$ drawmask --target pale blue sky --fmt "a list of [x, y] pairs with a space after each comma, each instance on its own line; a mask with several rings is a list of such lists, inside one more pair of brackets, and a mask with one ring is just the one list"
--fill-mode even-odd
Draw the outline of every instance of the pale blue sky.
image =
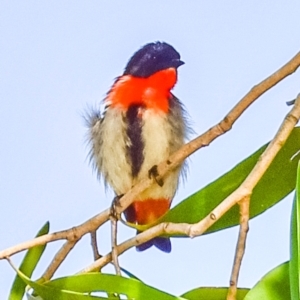
[[[46, 221], [50, 221], [52, 232], [77, 225], [110, 205], [112, 194], [106, 193], [86, 160], [85, 129], [82, 114], [87, 105], [97, 105], [107, 92], [115, 77], [121, 74], [130, 56], [145, 43], [159, 40], [173, 44], [186, 64], [179, 69], [179, 80], [174, 92], [185, 104], [196, 132], [201, 133], [219, 121], [250, 88], [280, 67], [300, 50], [299, 1], [179, 1], [173, 0], [157, 1], [24, 1], [2, 0], [0, 6], [0, 125], [1, 131], [0, 166], [0, 250], [31, 238]], [[172, 239], [173, 251], [168, 255], [154, 249], [139, 253], [132, 249], [120, 257], [121, 266], [127, 269], [148, 284], [178, 295], [197, 286], [224, 286], [228, 284], [237, 236], [237, 228], [210, 235], [193, 239]], [[299, 91], [300, 71], [265, 94], [245, 113], [230, 132], [190, 158], [190, 169], [187, 182], [181, 187], [174, 201], [176, 203], [216, 178], [271, 139], [288, 110], [285, 101], [293, 99]], [[289, 219], [291, 202], [289, 198], [251, 222], [246, 254], [242, 267], [239, 286], [250, 287], [272, 268], [289, 258]], [[92, 262], [89, 238], [83, 238], [55, 276], [72, 274]], [[0, 260], [0, 295], [7, 296], [14, 274], [7, 262]], [[61, 242], [50, 245], [35, 274], [35, 278], [41, 274]], [[98, 235], [101, 252], [106, 253], [110, 246], [109, 227], [105, 226]], [[133, 230], [121, 227], [119, 237], [120, 241], [132, 236]], [[17, 264], [23, 255], [18, 255], [12, 259]]]

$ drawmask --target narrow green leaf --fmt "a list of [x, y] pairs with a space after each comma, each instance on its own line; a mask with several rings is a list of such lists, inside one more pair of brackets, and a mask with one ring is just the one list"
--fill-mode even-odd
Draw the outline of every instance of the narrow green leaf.
[[114, 293], [126, 295], [130, 298], [135, 299], [151, 299], [172, 300], [179, 299], [183, 300], [183, 298], [177, 297], [156, 289], [152, 287], [145, 284], [138, 280], [123, 277], [110, 274], [92, 273], [87, 273], [74, 276], [66, 277], [57, 279], [47, 283], [44, 285], [58, 288], [62, 288], [66, 290], [70, 290], [83, 293], [84, 292], [102, 291], [108, 293]]
[[290, 275], [291, 299], [296, 300], [300, 299], [300, 294], [299, 290], [300, 282], [299, 276], [300, 268], [299, 256], [300, 248], [300, 194], [300, 162], [298, 165], [297, 179], [296, 186], [296, 191], [293, 204], [291, 223], [291, 237], [290, 241], [291, 245], [290, 246], [291, 251], [290, 270], [289, 268]]
[[289, 263], [287, 262], [280, 265], [268, 273], [249, 291], [244, 300], [261, 300], [259, 299], [268, 300], [291, 300], [290, 294], [289, 273]]
[[[159, 222], [165, 221], [179, 223], [195, 223], [201, 220], [207, 215], [230, 194], [237, 189], [250, 172], [265, 149], [267, 145], [265, 145], [235, 167], [230, 171], [205, 187], [181, 202], [160, 219]], [[277, 203], [289, 194], [295, 187], [298, 160], [300, 156], [298, 152], [300, 148], [300, 128], [296, 127], [293, 131], [289, 138], [272, 163], [267, 171], [257, 185], [252, 194], [250, 208], [250, 217], [252, 218], [262, 213]], [[207, 233], [231, 227], [239, 224], [239, 216], [238, 207], [236, 206], [229, 211], [207, 231]]]
[[77, 300], [100, 299], [101, 299], [105, 300], [110, 298], [96, 297], [89, 295], [80, 293], [72, 292], [65, 290], [60, 289], [47, 286], [38, 282], [31, 281], [30, 279], [18, 270], [15, 270], [19, 273], [18, 274], [23, 281], [32, 288], [34, 289], [35, 293], [39, 295], [40, 296], [35, 297], [33, 297], [33, 299], [38, 298], [36, 299], [41, 299], [38, 297], [40, 297], [44, 300], [70, 300], [68, 299]]
[[[12, 266], [15, 270], [20, 278], [29, 286], [33, 289], [34, 289], [35, 294], [39, 294], [34, 296], [28, 294], [28, 298], [34, 299], [51, 300], [71, 300], [69, 299], [76, 300], [100, 299], [106, 300], [112, 298], [102, 297], [97, 297], [86, 294], [80, 293], [72, 292], [58, 288], [52, 287], [37, 281], [33, 281], [19, 270], [17, 269], [12, 265]], [[48, 282], [50, 286], [51, 282]]]
[[[44, 251], [46, 247], [46, 245], [41, 245], [43, 246], [39, 246], [29, 249], [26, 254], [20, 266], [20, 271], [22, 272], [30, 278], [32, 274]], [[17, 275], [16, 275], [10, 292], [9, 299], [10, 300], [20, 300], [23, 298], [25, 291], [26, 283]], [[49, 231], [49, 222], [46, 222], [44, 226], [40, 229], [36, 236], [37, 237], [48, 233]]]
[[130, 299], [149, 299], [172, 300], [187, 300], [184, 298], [174, 296], [149, 286], [137, 280], [114, 275], [111, 274], [93, 273], [82, 274], [73, 276], [60, 278], [44, 283], [34, 282], [32, 281], [20, 271], [16, 269], [16, 271], [20, 277], [27, 284], [34, 289], [37, 294], [45, 300], [70, 300], [68, 299], [76, 300], [99, 299], [113, 299], [111, 298], [103, 297], [95, 295], [90, 295], [91, 293], [102, 292], [109, 294], [113, 293], [121, 295], [125, 295]]
[[[181, 296], [189, 300], [222, 300], [226, 299], [228, 288], [212, 287], [202, 287], [200, 288], [194, 289], [184, 294]], [[243, 300], [246, 295], [249, 291], [249, 289], [241, 289], [241, 288], [237, 290], [237, 296], [236, 300]]]

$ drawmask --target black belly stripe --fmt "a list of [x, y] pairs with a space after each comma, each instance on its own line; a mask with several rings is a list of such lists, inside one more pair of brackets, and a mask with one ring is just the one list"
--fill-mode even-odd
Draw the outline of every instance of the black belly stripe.
[[130, 105], [126, 114], [127, 122], [127, 134], [129, 138], [130, 142], [130, 146], [127, 147], [127, 151], [131, 161], [131, 167], [133, 177], [137, 176], [141, 168], [144, 159], [143, 152], [144, 147], [144, 143], [142, 139], [142, 119], [139, 115], [139, 111], [144, 108], [143, 106], [134, 104], [136, 105]]

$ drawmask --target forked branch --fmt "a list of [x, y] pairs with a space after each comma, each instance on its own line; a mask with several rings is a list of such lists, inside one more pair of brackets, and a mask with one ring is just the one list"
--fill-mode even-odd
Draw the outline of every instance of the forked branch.
[[[184, 146], [179, 150], [173, 154], [165, 161], [159, 164], [157, 168], [159, 175], [158, 180], [171, 170], [183, 162], [183, 160], [200, 148], [208, 145], [219, 136], [230, 130], [235, 122], [241, 115], [256, 99], [283, 79], [296, 71], [300, 64], [300, 51], [295, 57], [273, 74], [251, 89], [224, 118], [221, 122], [211, 128], [206, 132]], [[70, 244], [65, 244], [55, 257], [52, 264], [47, 269], [52, 271], [46, 272], [49, 277], [53, 275], [55, 271], [69, 252], [68, 249], [72, 248], [72, 243], [76, 244], [79, 239], [86, 234], [96, 231], [99, 227], [109, 219], [110, 210], [108, 209], [99, 214], [80, 225], [66, 230], [45, 235], [19, 244], [4, 250], [0, 251], [0, 259], [4, 259], [10, 256], [33, 247], [55, 241], [64, 239], [70, 242]], [[166, 232], [171, 234], [181, 232], [190, 236], [196, 236], [201, 234], [210, 226], [239, 199], [248, 195], [250, 182], [247, 182], [243, 187], [243, 189], [239, 189], [212, 211], [211, 214], [198, 223], [193, 225], [187, 224], [160, 224], [117, 246], [117, 252], [120, 254], [130, 247], [144, 242], [150, 239], [150, 236], [156, 236]], [[144, 178], [122, 197], [116, 210], [116, 213], [121, 213], [133, 202], [137, 195], [146, 189], [152, 184], [154, 184], [153, 179]], [[105, 261], [111, 261], [110, 254], [97, 261], [98, 267], [105, 264]], [[90, 266], [88, 269], [96, 269]], [[63, 256], [58, 254], [63, 252]]]
[[[283, 146], [300, 118], [300, 93], [296, 100], [295, 105], [290, 112], [285, 118], [283, 122], [275, 136], [263, 153], [261, 155], [257, 163], [241, 185], [231, 194], [226, 198], [203, 219], [197, 223], [193, 224], [181, 223], [162, 223], [154, 226], [117, 246], [117, 251], [119, 255], [132, 247], [139, 245], [146, 242], [155, 237], [166, 234], [169, 235], [176, 235], [180, 234], [192, 237], [198, 236], [202, 234], [217, 221], [232, 207], [241, 201], [249, 200], [253, 190], [272, 162], [279, 151]], [[242, 213], [241, 220], [242, 229], [240, 242], [241, 244], [238, 248], [239, 253], [237, 255], [236, 261], [237, 267], [240, 262], [243, 255], [243, 251], [247, 226], [248, 210], [247, 208], [248, 204], [241, 202]], [[104, 266], [111, 261], [111, 253], [109, 253], [80, 272], [89, 272]], [[234, 276], [237, 280], [238, 269]]]

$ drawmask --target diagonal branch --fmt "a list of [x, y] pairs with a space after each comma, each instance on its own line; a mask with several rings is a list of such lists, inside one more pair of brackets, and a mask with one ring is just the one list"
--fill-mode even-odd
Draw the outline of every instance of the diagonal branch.
[[106, 210], [93, 217], [80, 225], [69, 229], [44, 235], [30, 240], [0, 251], [0, 260], [8, 257], [15, 254], [34, 247], [39, 245], [43, 245], [54, 241], [61, 240], [67, 240], [72, 241], [79, 240], [83, 236], [88, 233], [90, 233], [96, 230], [103, 224], [108, 220], [109, 210], [110, 209], [106, 209]]
[[[298, 52], [291, 60], [274, 73], [258, 84], [253, 87], [232, 109], [224, 118], [223, 120], [198, 137], [186, 144], [173, 154], [165, 161], [161, 163], [156, 167], [159, 175], [155, 178], [159, 180], [166, 174], [185, 160], [186, 158], [199, 149], [210, 144], [216, 138], [230, 130], [235, 122], [250, 105], [263, 94], [278, 83], [283, 79], [295, 72], [300, 65], [300, 52]], [[121, 198], [119, 207], [116, 209], [116, 213], [120, 213], [126, 209], [141, 192], [150, 187], [154, 179], [144, 178]]]
[[[256, 99], [283, 79], [293, 73], [300, 65], [300, 51], [286, 64], [273, 74], [251, 89], [229, 113], [225, 117], [221, 122], [214, 126], [194, 140], [185, 145], [179, 150], [173, 154], [165, 161], [159, 164], [157, 168], [159, 175], [158, 180], [171, 170], [180, 164], [186, 158], [197, 150], [208, 145], [219, 136], [230, 130], [235, 122], [241, 115]], [[0, 260], [38, 245], [43, 245], [47, 243], [59, 240], [66, 239], [70, 241], [78, 240], [84, 235], [92, 232], [96, 230], [109, 219], [110, 210], [108, 209], [90, 219], [78, 226], [66, 230], [45, 235], [22, 243], [4, 250], [0, 251]], [[219, 218], [221, 213], [223, 213], [231, 207], [232, 203], [236, 203], [237, 199], [241, 199], [238, 194], [245, 195], [241, 190], [237, 190], [234, 196], [229, 199], [228, 198], [212, 212], [210, 216], [204, 219], [199, 223], [192, 226], [188, 224], [182, 227], [183, 224], [174, 224], [168, 229], [168, 224], [160, 225], [152, 228], [148, 231], [144, 232], [137, 236], [138, 241], [134, 238], [136, 244], [143, 239], [147, 239], [147, 234], [155, 232], [158, 235], [164, 233], [167, 229], [169, 233], [182, 232], [188, 235], [193, 236], [199, 235], [215, 222], [216, 218]], [[121, 213], [133, 202], [137, 195], [146, 189], [152, 184], [154, 184], [153, 179], [144, 178], [122, 197], [116, 210], [116, 213]], [[117, 247], [119, 254], [125, 251], [127, 246], [127, 241]]]
[[[264, 174], [279, 151], [282, 148], [300, 117], [300, 93], [296, 100], [295, 105], [285, 118], [276, 135], [262, 154], [253, 169], [240, 186], [203, 219], [199, 222], [194, 224], [182, 223], [161, 223], [139, 234], [135, 237], [128, 240], [117, 246], [118, 253], [121, 254], [130, 248], [144, 243], [153, 238], [164, 234], [169, 235], [181, 234], [193, 237], [201, 235], [227, 212], [232, 207], [239, 202], [250, 197], [255, 186]], [[88, 272], [92, 271], [96, 268], [104, 266], [111, 261], [111, 253], [109, 253], [80, 272]]]
[[55, 272], [56, 271], [67, 256], [74, 247], [78, 241], [79, 240], [75, 240], [73, 241], [67, 241], [56, 254], [52, 261], [42, 276], [43, 279], [46, 280], [46, 281], [51, 279]]

